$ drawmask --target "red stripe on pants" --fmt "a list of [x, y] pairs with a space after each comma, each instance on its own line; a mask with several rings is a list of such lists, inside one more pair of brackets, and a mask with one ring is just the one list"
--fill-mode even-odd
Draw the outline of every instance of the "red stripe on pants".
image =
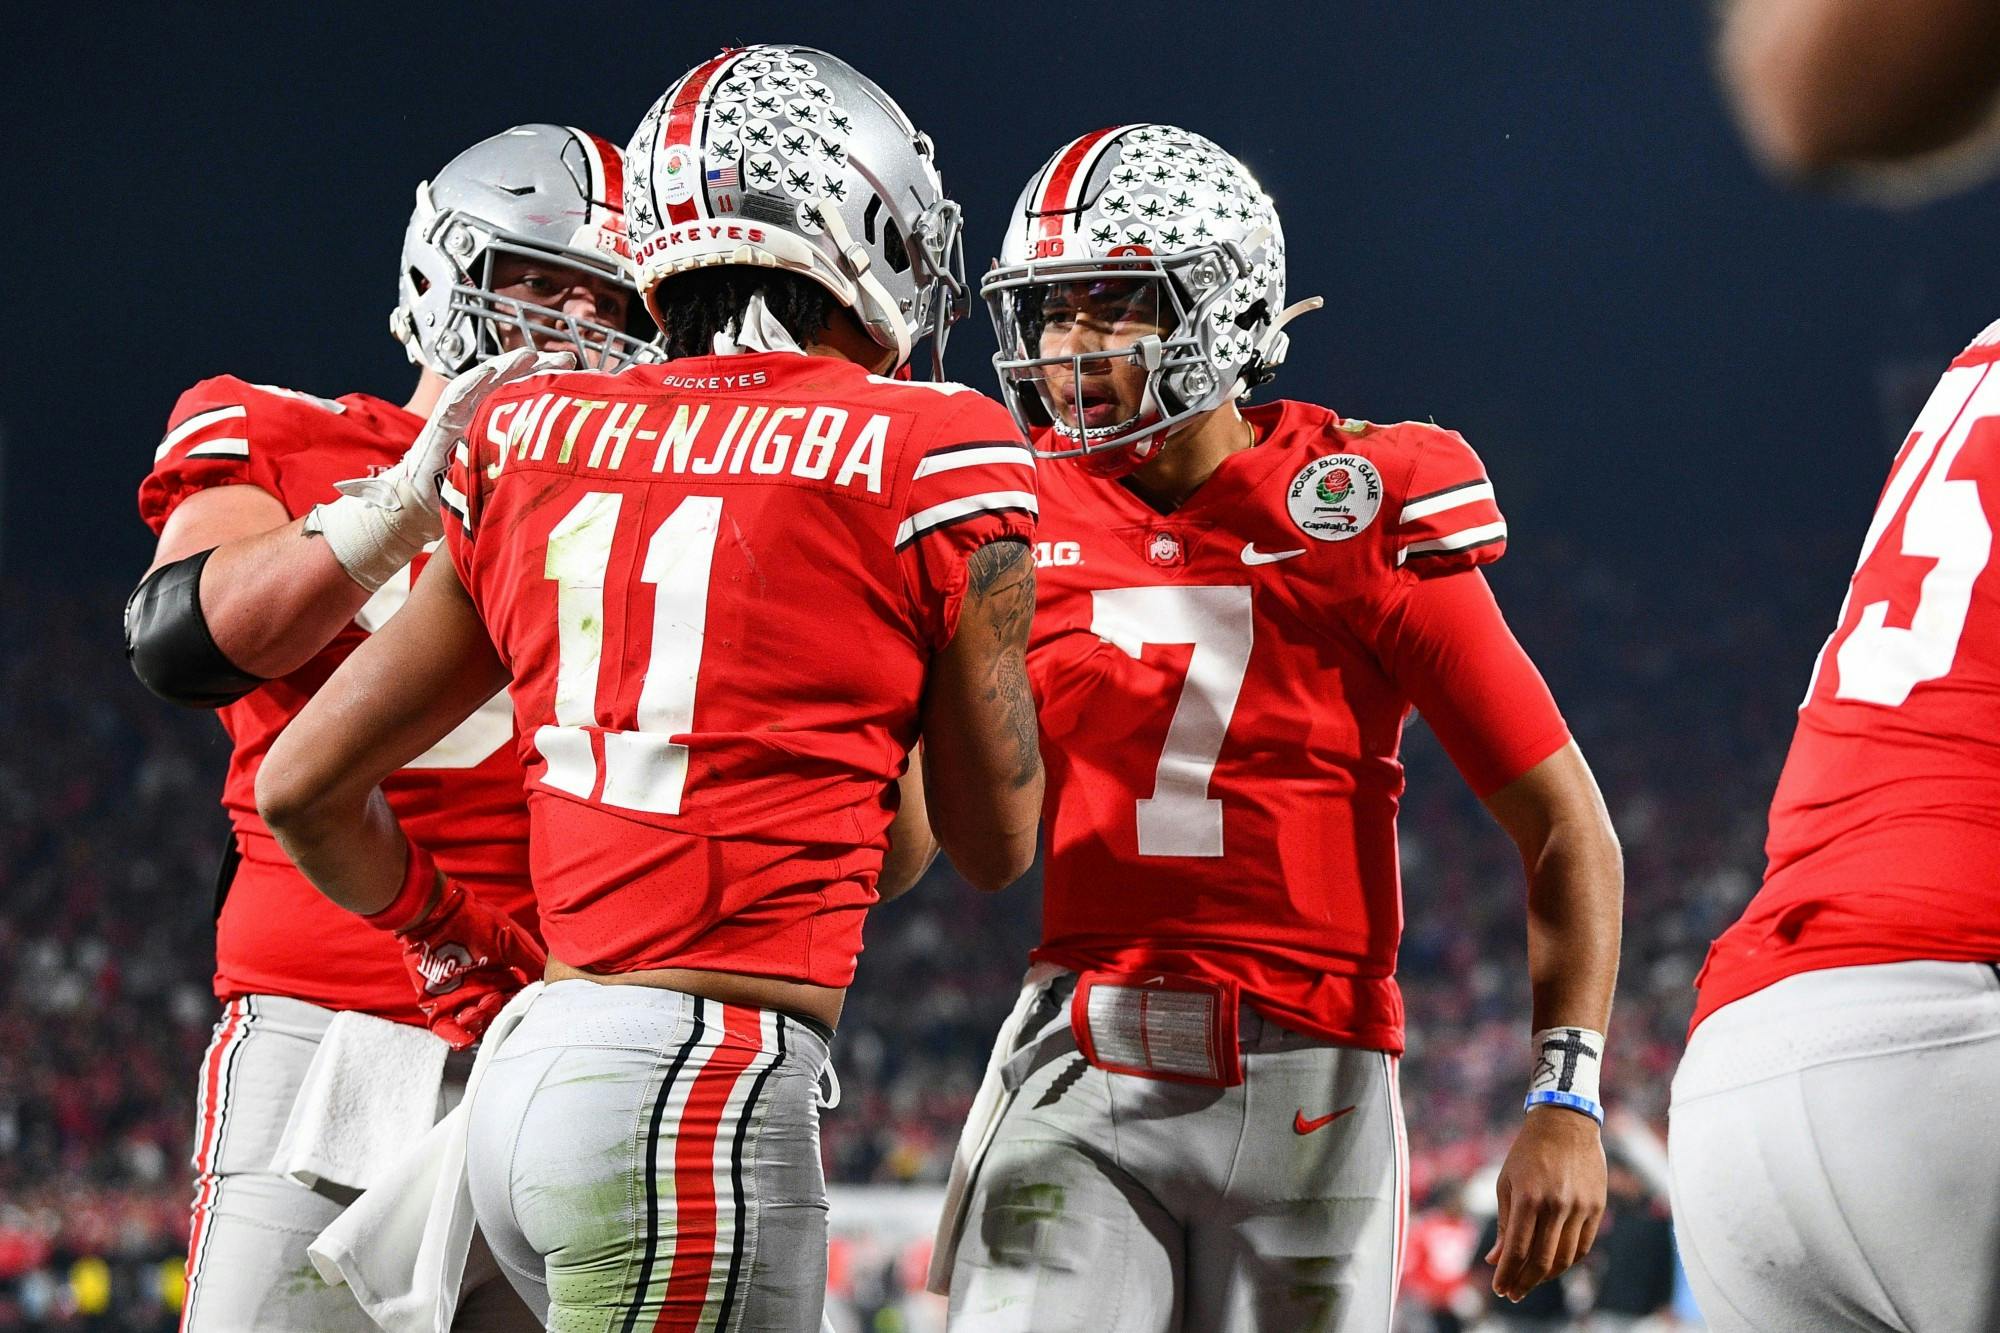
[[655, 1326], [656, 1333], [695, 1333], [707, 1302], [717, 1247], [718, 1230], [715, 1149], [726, 1104], [738, 1080], [762, 1049], [762, 1026], [758, 1009], [723, 1004], [723, 1039], [697, 1075], [676, 1128], [673, 1192], [674, 1251], [670, 1273]]
[[245, 1001], [239, 999], [230, 1002], [223, 1026], [211, 1043], [202, 1074], [202, 1124], [194, 1164], [199, 1190], [192, 1212], [192, 1226], [187, 1255], [181, 1326], [184, 1330], [193, 1303], [193, 1287], [199, 1268], [199, 1257], [209, 1211], [213, 1206], [216, 1184], [213, 1169], [222, 1126], [221, 1085], [223, 1067], [242, 1023]]

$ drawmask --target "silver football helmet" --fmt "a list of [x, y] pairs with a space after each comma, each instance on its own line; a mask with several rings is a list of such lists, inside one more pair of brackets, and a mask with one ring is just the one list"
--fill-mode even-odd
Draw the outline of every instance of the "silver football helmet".
[[[1046, 457], [1083, 457], [1092, 471], [1125, 472], [1150, 458], [1177, 427], [1270, 379], [1289, 347], [1283, 325], [1321, 302], [1315, 298], [1285, 309], [1285, 246], [1272, 200], [1240, 162], [1206, 138], [1163, 124], [1135, 124], [1094, 131], [1065, 145], [1030, 179], [1011, 216], [998, 259], [980, 285], [999, 334], [995, 363], [1005, 400], [1025, 433], [1054, 428]], [[1110, 299], [1162, 331], [1110, 349], [1045, 355], [1045, 310], [1064, 301], [1063, 289], [1093, 291], [1093, 300]], [[1050, 367], [1061, 367], [1080, 385], [1092, 364], [1128, 358], [1148, 372], [1141, 408], [1127, 420], [1090, 426], [1075, 409], [1059, 410], [1049, 387]]]
[[799, 273], [828, 288], [902, 368], [922, 338], [932, 338], [933, 366], [940, 369], [948, 329], [967, 309], [959, 207], [944, 194], [930, 141], [883, 90], [844, 62], [817, 49], [778, 43], [725, 51], [684, 75], [649, 109], [630, 142], [627, 214], [640, 293], [658, 315], [652, 292], [662, 279], [703, 265], [762, 265]]
[[494, 261], [503, 254], [553, 261], [633, 287], [623, 216], [624, 159], [614, 144], [580, 130], [548, 124], [519, 126], [470, 147], [416, 190], [416, 203], [403, 245], [398, 301], [390, 326], [412, 361], [448, 377], [504, 349], [500, 330], [512, 327], [531, 343], [554, 332], [573, 345], [580, 364], [612, 371], [659, 355], [649, 342], [655, 332], [635, 299], [630, 327], [617, 328], [494, 293]]

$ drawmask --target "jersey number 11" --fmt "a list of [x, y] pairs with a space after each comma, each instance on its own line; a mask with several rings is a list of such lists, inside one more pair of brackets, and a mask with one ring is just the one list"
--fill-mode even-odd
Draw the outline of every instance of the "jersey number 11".
[[588, 728], [603, 728], [602, 805], [652, 813], [679, 814], [686, 778], [689, 748], [669, 738], [692, 731], [696, 689], [704, 643], [711, 570], [723, 503], [718, 497], [687, 496], [646, 542], [640, 578], [655, 589], [651, 648], [632, 730], [611, 730], [598, 719], [596, 703], [605, 630], [604, 586], [623, 495], [590, 491], [553, 527], [547, 546], [543, 576], [557, 583], [558, 661], [553, 724], [538, 727], [533, 742], [546, 764], [543, 784], [589, 800], [597, 790], [599, 775]]

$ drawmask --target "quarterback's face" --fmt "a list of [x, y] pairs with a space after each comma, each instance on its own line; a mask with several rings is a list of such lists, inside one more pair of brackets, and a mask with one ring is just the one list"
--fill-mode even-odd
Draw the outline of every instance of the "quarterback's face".
[[[1144, 279], [1105, 279], [1082, 282], [1049, 284], [1041, 290], [1039, 356], [1067, 357], [1093, 353], [1117, 353], [1134, 347], [1142, 338], [1163, 336], [1168, 330], [1161, 312], [1158, 283]], [[1093, 356], [1081, 362], [1081, 377], [1075, 364], [1054, 363], [1042, 371], [1047, 383], [1047, 401], [1062, 425], [1089, 430], [1116, 427], [1137, 417], [1144, 401], [1148, 372], [1135, 356]]]
[[[630, 291], [607, 277], [562, 264], [515, 254], [495, 256], [491, 289], [505, 314], [520, 315], [522, 307], [538, 307], [565, 315], [583, 323], [595, 323], [619, 330], [627, 329], [632, 298]], [[534, 342], [543, 351], [574, 350], [569, 334], [564, 329], [541, 326], [530, 310], [526, 318], [535, 328]], [[518, 326], [502, 323], [496, 329], [504, 350], [512, 350], [524, 344], [527, 334]]]

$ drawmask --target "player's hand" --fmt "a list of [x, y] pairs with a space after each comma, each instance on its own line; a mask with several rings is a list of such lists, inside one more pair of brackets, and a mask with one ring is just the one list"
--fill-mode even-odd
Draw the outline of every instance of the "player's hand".
[[1495, 1267], [1493, 1291], [1509, 1301], [1520, 1301], [1535, 1285], [1559, 1275], [1591, 1250], [1606, 1204], [1606, 1168], [1599, 1127], [1592, 1118], [1564, 1108], [1544, 1106], [1529, 1111], [1498, 1178], [1498, 1241], [1484, 1259]]
[[419, 922], [397, 933], [404, 946], [404, 963], [418, 991], [418, 1003], [432, 1032], [460, 1051], [472, 1046], [515, 993], [542, 975], [546, 955], [532, 938], [503, 913], [466, 892], [462, 886], [446, 880], [437, 903]]
[[527, 346], [486, 360], [457, 375], [444, 388], [425, 426], [399, 462], [376, 476], [338, 481], [336, 489], [395, 516], [398, 526], [415, 537], [419, 523], [425, 526], [424, 542], [434, 540], [442, 534], [438, 484], [451, 463], [452, 455], [484, 401], [504, 386], [535, 375], [574, 367], [576, 358], [569, 352], [544, 353]]

